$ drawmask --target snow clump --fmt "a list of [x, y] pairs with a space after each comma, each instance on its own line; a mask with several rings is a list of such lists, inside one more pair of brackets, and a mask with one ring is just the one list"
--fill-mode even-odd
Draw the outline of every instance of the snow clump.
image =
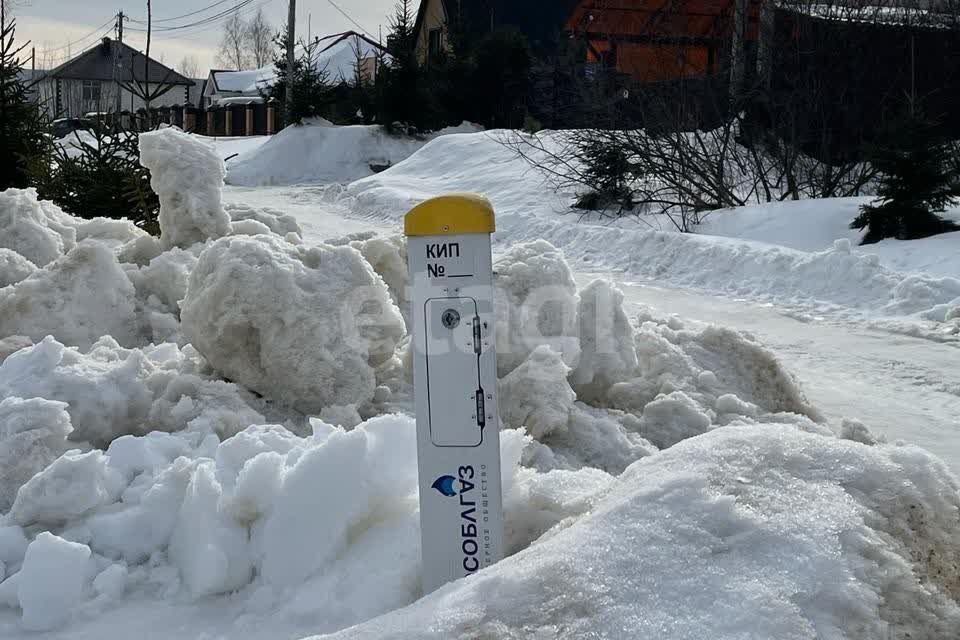
[[21, 281], [38, 269], [34, 264], [24, 257], [12, 250], [5, 248], [0, 248], [0, 288], [2, 288]]
[[221, 191], [225, 171], [223, 163], [212, 147], [196, 137], [173, 128], [166, 128], [141, 134], [139, 140], [141, 163], [151, 172], [151, 186], [160, 199], [159, 225], [161, 230], [161, 244], [166, 250], [175, 246], [186, 248], [196, 243], [225, 236], [230, 233], [230, 218], [221, 205]]
[[554, 351], [562, 354], [565, 362], [570, 366], [575, 365], [579, 356], [579, 344], [576, 331], [578, 297], [576, 284], [571, 271], [561, 251], [546, 241], [539, 241], [517, 244], [504, 253], [495, 264], [496, 326], [498, 376], [505, 376], [522, 363], [537, 346], [548, 343]]
[[72, 429], [66, 403], [38, 398], [25, 399], [9, 396], [0, 401], [0, 513], [9, 510], [20, 487], [45, 468], [67, 450], [67, 438]]
[[255, 401], [250, 394], [225, 381], [213, 379], [203, 373], [204, 362], [192, 348], [182, 350], [172, 343], [141, 349], [125, 349], [108, 337], [101, 338], [86, 354], [48, 337], [35, 346], [21, 350], [8, 357], [0, 366], [0, 387], [6, 394], [25, 399], [40, 398], [65, 404], [72, 428], [71, 440], [105, 446], [118, 437], [129, 434], [142, 435], [152, 430], [173, 431], [186, 429], [228, 437], [249, 426], [263, 421], [263, 416], [250, 405]]
[[324, 406], [358, 404], [372, 400], [377, 383], [374, 369], [393, 358], [395, 348], [405, 333], [404, 323], [381, 278], [354, 248], [323, 245], [307, 248], [270, 235], [253, 237], [235, 236], [218, 240], [205, 249], [191, 275], [181, 314], [184, 335], [212, 365], [230, 379], [277, 402], [307, 413], [318, 413]]
[[84, 243], [13, 286], [0, 290], [0, 336], [23, 335], [39, 341], [49, 334], [68, 344], [87, 349], [101, 336], [109, 335], [125, 346], [133, 346], [138, 340], [139, 333], [134, 288], [112, 252], [100, 243]]
[[70, 217], [52, 202], [38, 200], [36, 189], [11, 189], [0, 191], [0, 248], [11, 249], [36, 266], [42, 267], [52, 262], [76, 246], [76, 230], [67, 222]]

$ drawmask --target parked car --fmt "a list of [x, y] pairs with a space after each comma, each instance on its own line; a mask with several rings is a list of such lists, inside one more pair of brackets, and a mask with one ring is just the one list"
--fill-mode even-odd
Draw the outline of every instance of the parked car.
[[51, 124], [51, 134], [53, 138], [60, 139], [75, 131], [82, 130], [94, 131], [97, 125], [96, 121], [85, 118], [61, 118], [54, 120]]

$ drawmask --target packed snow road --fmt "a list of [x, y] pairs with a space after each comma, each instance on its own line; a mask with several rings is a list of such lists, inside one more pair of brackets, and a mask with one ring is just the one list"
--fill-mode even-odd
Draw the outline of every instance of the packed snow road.
[[682, 290], [629, 280], [610, 272], [590, 274], [581, 273], [576, 277], [582, 286], [596, 276], [614, 279], [624, 292], [628, 311], [645, 304], [661, 314], [675, 314], [687, 319], [722, 325], [751, 333], [773, 350], [800, 381], [810, 401], [824, 411], [830, 419], [852, 418], [862, 421], [873, 431], [892, 441], [899, 439], [922, 446], [945, 460], [956, 473], [960, 473], [960, 371], [956, 366], [960, 352], [954, 343], [940, 343], [868, 328], [862, 324], [799, 316], [771, 305], [720, 297], [690, 290]]

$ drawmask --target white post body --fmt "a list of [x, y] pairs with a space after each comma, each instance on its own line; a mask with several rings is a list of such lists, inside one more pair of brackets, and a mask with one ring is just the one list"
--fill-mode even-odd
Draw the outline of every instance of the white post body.
[[437, 235], [418, 235], [435, 229], [431, 225], [410, 225], [416, 209], [407, 217], [408, 261], [413, 288], [412, 339], [417, 429], [423, 584], [425, 593], [498, 562], [503, 556], [503, 531], [496, 364], [490, 232], [457, 233], [456, 219], [463, 206], [474, 207], [479, 200], [450, 196], [432, 201]]

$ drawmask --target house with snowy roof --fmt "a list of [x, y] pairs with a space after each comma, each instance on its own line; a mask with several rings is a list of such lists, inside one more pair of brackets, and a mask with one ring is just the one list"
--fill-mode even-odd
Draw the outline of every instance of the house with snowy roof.
[[77, 117], [93, 112], [136, 111], [146, 106], [141, 96], [144, 89], [151, 97], [151, 107], [173, 106], [189, 101], [195, 82], [128, 45], [109, 38], [104, 39], [54, 69], [40, 74], [30, 83], [50, 112], [51, 117]]
[[[367, 83], [375, 80], [378, 69], [378, 60], [387, 58], [385, 48], [365, 35], [352, 31], [318, 37], [306, 46], [298, 45], [298, 54], [309, 58], [314, 69], [325, 74], [330, 84], [354, 84], [359, 73]], [[261, 99], [276, 80], [276, 70], [272, 64], [259, 69], [239, 71], [211, 70], [210, 74], [203, 92], [203, 106], [223, 104], [245, 98], [254, 101]]]

